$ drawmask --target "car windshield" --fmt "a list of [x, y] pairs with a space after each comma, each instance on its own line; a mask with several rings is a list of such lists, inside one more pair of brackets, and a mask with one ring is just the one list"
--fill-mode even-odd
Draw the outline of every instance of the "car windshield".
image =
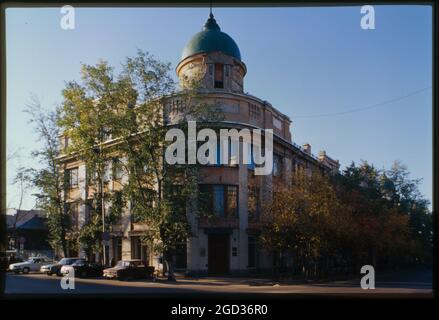
[[86, 262], [87, 261], [80, 259], [82, 260], [78, 260], [76, 261], [71, 265], [78, 266], [84, 266]]
[[30, 263], [34, 263], [36, 259], [34, 258], [29, 258], [26, 262]]
[[61, 265], [70, 265], [76, 261], [78, 260], [75, 259], [64, 258], [60, 260], [59, 263]]
[[123, 260], [119, 261], [118, 262], [116, 266], [119, 267], [125, 267], [129, 266], [129, 261], [121, 261]]

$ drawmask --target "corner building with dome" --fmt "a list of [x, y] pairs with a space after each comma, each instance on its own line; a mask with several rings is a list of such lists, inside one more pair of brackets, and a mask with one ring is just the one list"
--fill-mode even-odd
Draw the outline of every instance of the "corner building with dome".
[[[269, 199], [277, 182], [286, 181], [292, 172], [300, 168], [308, 171], [319, 170], [335, 174], [339, 169], [339, 162], [329, 157], [325, 151], [320, 151], [318, 156], [313, 155], [310, 144], [299, 146], [292, 141], [290, 130], [291, 120], [265, 100], [245, 93], [244, 89], [247, 67], [242, 59], [239, 47], [229, 35], [223, 32], [211, 13], [201, 31], [193, 36], [183, 50], [181, 60], [175, 69], [181, 83], [201, 75], [202, 87], [200, 98], [211, 104], [218, 105], [224, 116], [220, 124], [221, 128], [252, 129], [273, 129], [273, 170], [271, 175], [254, 175], [254, 164], [207, 165], [200, 168], [200, 180], [199, 188], [208, 198], [206, 210], [210, 210], [211, 218], [205, 218], [188, 213], [193, 235], [185, 244], [181, 244], [176, 260], [176, 273], [200, 276], [205, 275], [245, 275], [269, 273], [272, 269], [273, 260], [269, 253], [259, 247], [257, 239], [260, 228], [260, 220], [263, 203]], [[108, 255], [110, 260], [131, 259], [143, 259], [157, 268], [161, 268], [160, 259], [152, 254], [148, 248], [141, 243], [140, 238], [145, 226], [139, 223], [135, 223], [127, 209], [120, 224], [112, 226], [108, 243]], [[76, 170], [80, 182], [85, 173], [85, 165], [73, 162], [67, 165], [68, 169]], [[179, 112], [179, 101], [175, 98], [169, 108], [169, 119]], [[85, 215], [85, 209], [80, 205], [77, 210], [79, 216]], [[87, 186], [79, 186], [78, 196], [82, 197], [80, 189]]]
[[203, 99], [208, 103], [220, 106], [225, 118], [221, 127], [241, 129], [248, 128], [272, 129], [274, 138], [273, 171], [271, 175], [259, 176], [254, 174], [254, 166], [245, 164], [213, 166], [206, 166], [201, 169], [202, 182], [199, 188], [210, 194], [212, 219], [191, 217], [191, 223], [194, 236], [187, 242], [185, 271], [190, 274], [225, 275], [242, 275], [271, 272], [273, 258], [259, 246], [257, 242], [262, 205], [271, 196], [276, 180], [287, 179], [293, 170], [300, 168], [308, 170], [323, 170], [331, 172], [339, 172], [339, 163], [327, 156], [325, 151], [321, 151], [317, 157], [311, 153], [311, 147], [308, 143], [301, 147], [292, 142], [290, 130], [291, 119], [280, 112], [268, 102], [260, 98], [245, 93], [244, 89], [247, 67], [241, 57], [240, 49], [232, 37], [222, 31], [211, 13], [202, 30], [193, 36], [183, 50], [182, 57], [176, 69], [180, 81], [186, 81], [202, 72]]

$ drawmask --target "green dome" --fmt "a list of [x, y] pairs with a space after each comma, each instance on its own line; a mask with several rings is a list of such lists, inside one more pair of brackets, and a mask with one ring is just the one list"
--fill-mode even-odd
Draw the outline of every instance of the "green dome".
[[194, 35], [190, 41], [188, 42], [183, 51], [181, 60], [198, 53], [206, 53], [210, 52], [219, 51], [234, 57], [240, 61], [241, 61], [241, 56], [240, 51], [235, 41], [228, 35], [220, 30], [220, 28], [216, 22], [211, 12], [209, 17], [204, 26], [202, 31]]

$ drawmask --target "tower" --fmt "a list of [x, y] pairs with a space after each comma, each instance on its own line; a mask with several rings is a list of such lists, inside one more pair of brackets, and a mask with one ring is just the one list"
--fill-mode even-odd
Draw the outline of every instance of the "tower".
[[244, 79], [246, 72], [246, 65], [242, 62], [240, 51], [235, 41], [227, 34], [222, 32], [212, 13], [210, 13], [209, 17], [204, 25], [202, 30], [194, 35], [186, 45], [183, 50], [181, 60], [176, 68], [176, 72], [179, 78], [180, 85], [183, 89], [188, 81], [200, 79], [201, 83], [203, 89], [209, 92], [220, 92], [243, 93], [244, 87]]

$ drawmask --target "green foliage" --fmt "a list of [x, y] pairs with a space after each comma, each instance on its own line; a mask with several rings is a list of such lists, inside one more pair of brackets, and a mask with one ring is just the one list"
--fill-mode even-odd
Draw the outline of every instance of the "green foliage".
[[59, 150], [59, 142], [58, 137], [60, 133], [60, 128], [56, 125], [59, 118], [58, 110], [50, 111], [43, 109], [38, 100], [32, 96], [32, 102], [26, 107], [25, 112], [29, 114], [30, 118], [30, 123], [34, 128], [42, 147], [37, 150], [32, 151], [31, 156], [38, 160], [39, 164], [38, 168], [23, 168], [15, 179], [24, 179], [36, 189], [38, 190], [37, 199], [37, 208], [41, 210], [47, 215], [49, 232], [49, 243], [56, 252], [62, 252], [65, 256], [67, 252], [66, 234], [70, 227], [69, 220], [64, 208], [64, 200], [62, 192], [64, 177], [57, 163], [57, 157]]
[[360, 265], [366, 264], [379, 265], [383, 268], [415, 263], [430, 263], [432, 251], [432, 233], [431, 214], [428, 209], [428, 203], [420, 194], [418, 188], [419, 180], [410, 179], [406, 167], [397, 162], [388, 170], [379, 170], [363, 161], [359, 167], [353, 163], [339, 175], [331, 177], [315, 172], [310, 175], [300, 170], [291, 175], [291, 185], [280, 185], [274, 193], [272, 202], [265, 208], [264, 213], [260, 241], [278, 260], [276, 265], [282, 265], [283, 256], [287, 254], [294, 257], [295, 272], [310, 276], [323, 276], [331, 273], [357, 271]]
[[[74, 155], [87, 164], [88, 180], [94, 181], [96, 190], [89, 205], [90, 221], [80, 232], [79, 241], [83, 247], [98, 249], [102, 226], [98, 222], [102, 214], [102, 197], [111, 204], [106, 214], [105, 227], [119, 222], [124, 208], [129, 206], [135, 223], [142, 223], [148, 226], [142, 238], [154, 252], [168, 256], [173, 254], [178, 246], [185, 242], [190, 235], [190, 227], [186, 214], [186, 208], [196, 196], [198, 173], [196, 165], [167, 167], [163, 158], [164, 149], [171, 142], [165, 141], [165, 135], [170, 125], [186, 128], [188, 120], [207, 121], [219, 119], [218, 111], [197, 99], [198, 82], [187, 84], [182, 91], [176, 92], [175, 84], [170, 75], [170, 64], [162, 63], [146, 52], [139, 51], [136, 56], [127, 58], [119, 74], [115, 74], [114, 69], [103, 60], [94, 66], [82, 65], [81, 82], [69, 82], [63, 92], [64, 101], [60, 110], [58, 125], [71, 142], [65, 152]], [[103, 182], [109, 163], [115, 156], [119, 159], [120, 170], [123, 174], [120, 191], [110, 191]], [[181, 106], [179, 119], [168, 120], [169, 113], [166, 108], [176, 98]]]

